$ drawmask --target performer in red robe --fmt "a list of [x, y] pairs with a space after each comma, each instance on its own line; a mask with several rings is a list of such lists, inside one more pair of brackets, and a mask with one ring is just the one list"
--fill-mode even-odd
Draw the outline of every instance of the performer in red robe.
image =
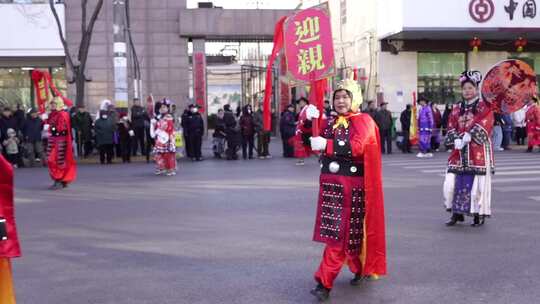
[[50, 176], [54, 182], [50, 189], [55, 190], [67, 187], [67, 185], [75, 180], [76, 176], [76, 163], [73, 156], [72, 135], [70, 119], [69, 115], [66, 111], [62, 110], [59, 104], [60, 100], [56, 98], [50, 102], [50, 112], [45, 122], [45, 128], [48, 132], [47, 161]]
[[10, 259], [20, 257], [21, 253], [20, 246], [18, 240], [15, 220], [13, 198], [13, 167], [0, 153], [0, 303], [5, 304], [15, 304], [15, 298], [12, 280], [11, 267]]
[[[321, 263], [315, 275], [318, 285], [310, 292], [321, 301], [326, 300], [333, 286], [333, 282], [346, 262], [354, 276], [351, 285], [358, 285], [363, 277], [376, 277], [386, 274], [386, 254], [384, 212], [379, 131], [373, 119], [368, 115], [351, 110], [353, 97], [350, 90], [342, 88], [335, 91], [333, 95], [333, 106], [339, 116], [325, 120], [320, 137], [311, 137], [311, 148], [315, 151], [321, 151], [321, 170], [319, 195], [313, 240], [326, 244]], [[320, 116], [316, 113], [306, 116], [310, 120]]]
[[540, 146], [540, 107], [538, 104], [538, 97], [535, 96], [529, 103], [526, 113], [526, 122], [528, 143], [528, 147], [527, 152], [532, 152], [534, 146]]
[[453, 148], [448, 160], [448, 167], [443, 189], [445, 199], [444, 204], [448, 212], [452, 212], [452, 217], [445, 225], [452, 226], [463, 221], [465, 215], [473, 216], [473, 227], [484, 225], [484, 218], [491, 215], [491, 176], [494, 172], [494, 162], [491, 139], [494, 122], [494, 115], [491, 105], [480, 99], [478, 93], [478, 87], [482, 79], [481, 73], [477, 71], [465, 71], [460, 78], [463, 94], [463, 101], [454, 106], [448, 120], [448, 130], [445, 145]]
[[296, 133], [292, 140], [293, 140], [294, 154], [295, 158], [298, 158], [297, 165], [304, 165], [304, 159], [309, 157], [314, 153], [311, 149], [309, 139], [312, 134], [312, 124], [311, 120], [307, 119], [306, 120], [307, 110], [314, 108], [314, 106], [310, 106], [308, 101], [305, 97], [301, 97], [297, 102], [300, 107], [300, 111], [298, 115], [297, 125], [296, 129]]

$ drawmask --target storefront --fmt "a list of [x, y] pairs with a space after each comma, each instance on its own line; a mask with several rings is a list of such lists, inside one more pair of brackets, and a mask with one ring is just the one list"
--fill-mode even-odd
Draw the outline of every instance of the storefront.
[[[67, 89], [67, 83], [65, 73], [65, 60], [63, 47], [58, 37], [58, 31], [47, 2], [41, 1], [2, 1], [0, 5], [0, 28], [18, 30], [3, 31], [0, 46], [0, 105], [8, 105], [14, 108], [18, 103], [26, 109], [35, 105], [34, 91], [31, 80], [31, 73], [33, 69], [47, 70], [51, 73], [53, 81], [61, 92], [66, 93]], [[60, 17], [63, 23], [64, 7], [58, 3], [57, 7]]]
[[540, 16], [534, 0], [511, 1], [513, 5], [509, 8], [509, 1], [497, 0], [466, 0], [444, 1], [406, 0], [396, 1], [385, 0], [380, 2], [379, 14], [389, 10], [393, 11], [391, 19], [385, 18], [383, 23], [380, 16], [377, 30], [380, 49], [378, 60], [378, 96], [390, 103], [390, 109], [395, 112], [402, 110], [412, 99], [412, 93], [422, 94], [430, 100], [440, 104], [452, 103], [460, 100], [462, 94], [457, 78], [465, 69], [476, 69], [484, 73], [499, 61], [511, 58], [519, 58], [529, 63], [540, 75]]

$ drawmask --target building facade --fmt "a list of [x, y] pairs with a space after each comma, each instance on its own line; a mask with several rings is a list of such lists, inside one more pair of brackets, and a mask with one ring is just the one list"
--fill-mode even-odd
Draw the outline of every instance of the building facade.
[[[535, 0], [456, 0], [450, 1], [416, 0], [366, 0], [360, 1], [341, 0], [330, 1], [332, 12], [336, 59], [338, 65], [360, 68], [368, 99], [389, 102], [389, 109], [395, 113], [404, 109], [406, 104], [412, 102], [413, 92], [424, 95], [430, 100], [440, 104], [456, 102], [461, 98], [461, 91], [457, 79], [461, 72], [467, 69], [477, 69], [484, 73], [499, 61], [511, 58], [520, 58], [526, 61], [540, 74], [540, 13]], [[518, 50], [518, 46], [524, 41], [526, 46]]]

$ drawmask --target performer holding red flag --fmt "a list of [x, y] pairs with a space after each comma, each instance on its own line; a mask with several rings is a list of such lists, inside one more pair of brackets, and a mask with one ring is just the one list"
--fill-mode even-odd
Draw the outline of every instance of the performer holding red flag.
[[13, 169], [11, 164], [0, 155], [0, 243], [0, 303], [5, 304], [15, 304], [15, 297], [13, 288], [10, 259], [20, 257], [21, 255], [20, 246], [18, 240], [14, 213], [13, 194]]
[[369, 115], [357, 112], [359, 105], [353, 105], [353, 91], [343, 87], [333, 92], [333, 106], [339, 117], [325, 119], [320, 136], [310, 138], [312, 150], [322, 152], [319, 196], [313, 240], [326, 244], [321, 264], [314, 277], [318, 284], [311, 292], [320, 301], [326, 300], [333, 286], [333, 282], [346, 262], [354, 276], [350, 283], [357, 286], [363, 277], [369, 276], [376, 277], [386, 274], [386, 256], [384, 212], [379, 132], [375, 123]]
[[50, 189], [55, 190], [67, 187], [67, 185], [75, 180], [76, 176], [76, 163], [73, 156], [72, 139], [71, 126], [69, 114], [63, 110], [63, 100], [59, 97], [55, 97], [50, 103], [50, 112], [45, 121], [44, 128], [48, 131], [47, 162], [50, 176], [54, 182]]

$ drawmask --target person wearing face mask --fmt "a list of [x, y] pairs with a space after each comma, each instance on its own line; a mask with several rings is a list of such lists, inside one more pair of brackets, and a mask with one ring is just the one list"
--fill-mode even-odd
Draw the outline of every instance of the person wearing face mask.
[[240, 118], [239, 123], [241, 131], [242, 139], [241, 143], [242, 147], [242, 155], [244, 160], [253, 158], [254, 142], [255, 128], [254, 123], [254, 119], [252, 114], [252, 110], [250, 105], [245, 105], [242, 110], [242, 114]]
[[104, 110], [100, 110], [100, 115], [94, 126], [96, 141], [100, 157], [100, 164], [111, 164], [112, 162], [114, 152], [113, 151], [115, 126], [113, 121], [108, 115], [108, 111]]
[[44, 120], [44, 129], [47, 130], [47, 163], [50, 176], [54, 182], [50, 189], [55, 190], [68, 187], [66, 186], [75, 180], [76, 176], [76, 163], [73, 156], [72, 138], [70, 118], [69, 114], [62, 109], [63, 105], [62, 98], [56, 97], [50, 103], [50, 113], [43, 116]]
[[174, 131], [174, 117], [169, 113], [171, 103], [167, 98], [162, 101], [157, 103], [156, 106], [158, 115], [151, 121], [151, 128], [150, 133], [155, 142], [153, 150], [154, 157], [156, 164], [155, 174], [160, 175], [164, 174], [168, 176], [176, 175], [176, 151]]
[[[321, 152], [321, 169], [319, 194], [313, 240], [325, 244], [322, 260], [314, 276], [317, 284], [310, 292], [321, 302], [328, 298], [334, 281], [345, 263], [354, 275], [349, 284], [357, 287], [365, 277], [374, 279], [386, 274], [386, 253], [381, 161], [379, 131], [376, 124], [369, 114], [358, 112], [359, 100], [354, 99], [352, 92], [360, 92], [355, 81], [349, 80], [333, 93], [333, 107], [338, 117], [329, 117], [322, 123], [320, 136], [310, 138], [311, 150]], [[307, 111], [307, 119], [317, 119], [320, 115], [319, 111], [314, 107]]]
[[453, 148], [448, 160], [448, 166], [443, 188], [444, 196], [444, 204], [447, 211], [453, 213], [446, 225], [453, 226], [458, 222], [464, 221], [464, 215], [473, 216], [473, 227], [484, 225], [484, 218], [491, 215], [491, 176], [494, 171], [494, 166], [491, 139], [494, 122], [494, 114], [490, 105], [479, 98], [478, 87], [483, 78], [479, 71], [467, 71], [462, 73], [460, 80], [462, 89], [463, 101], [455, 106], [449, 116], [448, 123], [448, 130], [445, 145]]
[[214, 156], [217, 158], [222, 158], [225, 151], [226, 135], [226, 129], [224, 117], [224, 109], [219, 109], [217, 114], [214, 132], [213, 135], [213, 147], [212, 145]]
[[202, 150], [201, 152], [202, 144], [202, 139], [204, 132], [204, 121], [199, 111], [199, 106], [194, 104], [189, 106], [190, 114], [187, 121], [187, 128], [189, 136], [188, 139], [190, 142], [189, 144], [191, 152], [191, 156], [193, 161], [202, 161]]

